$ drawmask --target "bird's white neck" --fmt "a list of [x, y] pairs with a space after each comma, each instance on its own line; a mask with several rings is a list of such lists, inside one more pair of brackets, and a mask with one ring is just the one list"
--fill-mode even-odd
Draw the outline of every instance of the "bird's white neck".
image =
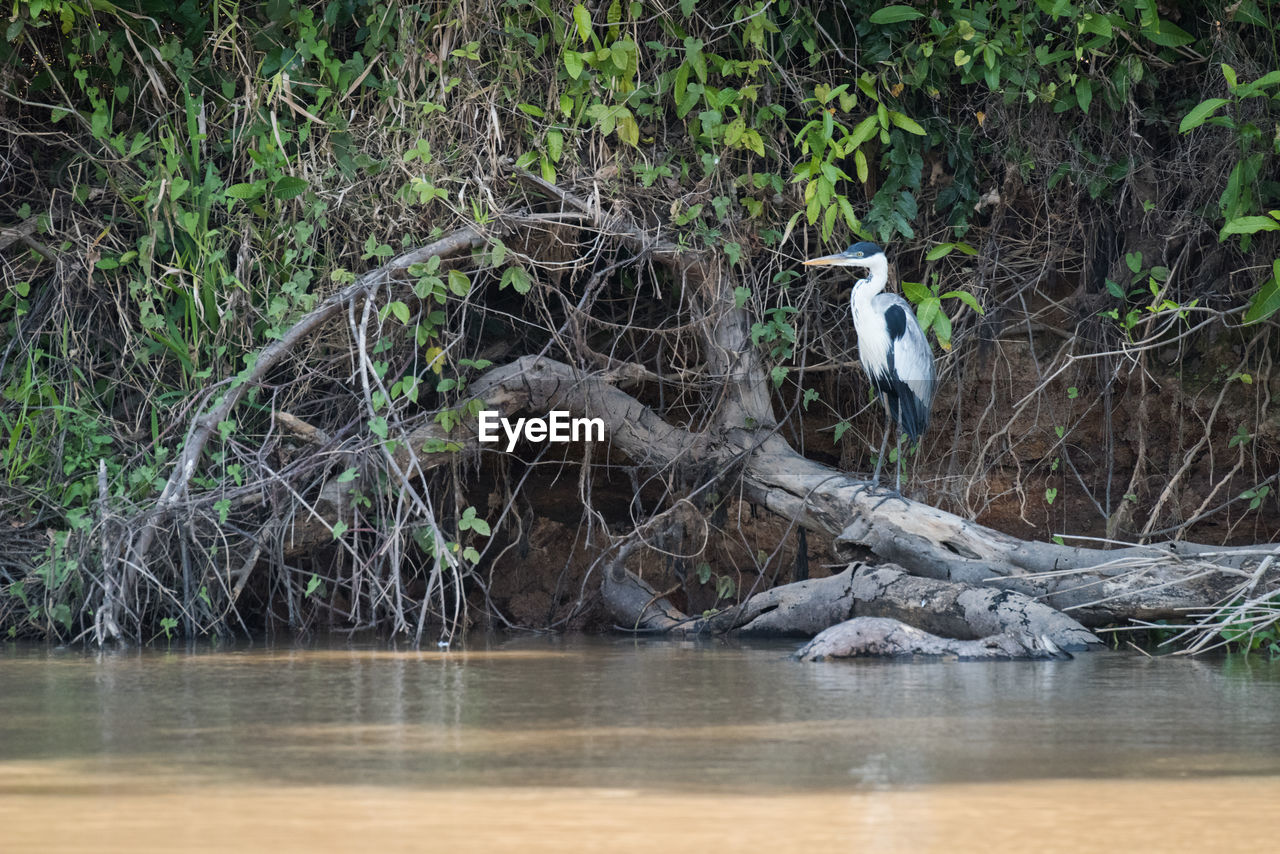
[[883, 291], [888, 281], [888, 262], [885, 255], [881, 254], [867, 259], [864, 262], [869, 274], [855, 283], [851, 296], [851, 308], [857, 314], [859, 304], [868, 302], [875, 296]]

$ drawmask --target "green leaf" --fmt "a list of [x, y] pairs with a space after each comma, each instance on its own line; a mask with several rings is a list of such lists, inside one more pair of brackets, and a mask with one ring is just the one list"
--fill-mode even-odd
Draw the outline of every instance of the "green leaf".
[[1280, 230], [1280, 223], [1268, 216], [1243, 216], [1229, 221], [1220, 232], [1220, 240], [1230, 235], [1243, 234], [1252, 234], [1262, 231]]
[[51, 608], [49, 613], [52, 618], [63, 626], [64, 630], [69, 631], [72, 623], [72, 616], [70, 606], [65, 603], [58, 603]]
[[249, 183], [240, 183], [234, 184], [225, 189], [225, 194], [231, 198], [245, 200], [252, 200], [261, 197], [265, 192], [265, 182], [259, 181]]
[[927, 286], [916, 282], [902, 281], [902, 290], [907, 299], [914, 304], [919, 304], [933, 295]]
[[389, 306], [391, 312], [401, 323], [406, 325], [410, 322], [411, 314], [409, 307], [403, 301], [394, 301]]
[[1092, 85], [1089, 79], [1085, 77], [1080, 77], [1075, 86], [1075, 92], [1078, 106], [1080, 107], [1081, 111], [1087, 114], [1093, 97]]
[[1229, 90], [1235, 91], [1237, 84], [1237, 75], [1235, 70], [1229, 65], [1225, 63], [1221, 63], [1220, 68], [1227, 83]]
[[909, 6], [901, 5], [892, 5], [880, 9], [870, 15], [868, 20], [875, 25], [881, 25], [897, 23], [918, 19], [924, 17], [923, 13]]
[[1045, 495], [1046, 502], [1051, 505], [1053, 504], [1058, 494], [1058, 490], [1055, 488], [1046, 488]]
[[1273, 276], [1263, 283], [1258, 292], [1251, 301], [1249, 307], [1244, 316], [1243, 323], [1248, 324], [1256, 323], [1268, 318], [1280, 309], [1280, 259], [1276, 259], [1273, 263]]
[[949, 255], [955, 248], [955, 244], [951, 243], [943, 243], [934, 247], [927, 252], [925, 258], [926, 261], [933, 261]]
[[639, 127], [633, 115], [624, 108], [619, 113], [616, 126], [616, 134], [619, 140], [634, 147], [638, 147], [639, 139]]
[[460, 271], [452, 268], [448, 273], [448, 287], [454, 294], [461, 297], [467, 295], [471, 289], [471, 281], [465, 274]]
[[358, 475], [357, 469], [353, 467], [347, 469], [336, 478], [337, 483], [346, 483], [355, 479]]
[[510, 266], [504, 272], [500, 284], [500, 290], [510, 286], [518, 293], [523, 295], [529, 292], [532, 287], [532, 280], [528, 273], [522, 268], [517, 266]]
[[844, 143], [846, 151], [856, 148], [874, 136], [879, 126], [876, 116], [870, 114], [853, 129]]
[[343, 521], [339, 519], [332, 527], [332, 534], [334, 539], [341, 538], [350, 527]]
[[1194, 39], [1189, 33], [1176, 25], [1166, 20], [1160, 19], [1155, 27], [1148, 27], [1143, 29], [1143, 34], [1154, 43], [1163, 47], [1177, 47], [1192, 43]]
[[716, 586], [717, 599], [723, 599], [731, 597], [736, 593], [736, 584], [732, 578], [726, 575], [717, 577]]
[[475, 533], [481, 536], [487, 537], [491, 535], [491, 529], [489, 523], [485, 520], [480, 518], [476, 518], [472, 520], [470, 528]]
[[499, 238], [493, 238], [489, 250], [489, 264], [493, 267], [499, 267], [503, 265], [506, 257], [507, 249], [504, 243]]
[[734, 288], [735, 304], [735, 309], [741, 309], [751, 297], [752, 293], [750, 289], [742, 286], [738, 286]]
[[942, 298], [952, 298], [959, 299], [960, 301], [980, 315], [984, 315], [984, 311], [977, 299], [972, 293], [964, 290], [955, 290], [942, 294]]
[[933, 322], [933, 328], [937, 339], [940, 345], [946, 350], [951, 350], [951, 345], [952, 327], [949, 317], [943, 312], [939, 305], [939, 310]]
[[917, 318], [920, 328], [927, 333], [940, 313], [940, 303], [938, 299], [931, 296], [920, 302], [917, 308]]
[[1107, 16], [1099, 14], [1094, 14], [1086, 13], [1080, 26], [1082, 32], [1095, 34], [1108, 39], [1112, 38], [1113, 34], [1113, 28]]
[[579, 53], [568, 49], [564, 54], [564, 61], [565, 67], [570, 77], [575, 80], [579, 78], [583, 69], [583, 59]]
[[323, 582], [321, 580], [317, 575], [313, 573], [308, 581], [305, 590], [304, 596], [309, 598], [321, 587]]
[[579, 3], [574, 6], [573, 11], [573, 17], [577, 32], [583, 44], [588, 41], [592, 32], [592, 20], [589, 12], [583, 4]]
[[1269, 72], [1256, 80], [1246, 84], [1242, 85], [1236, 90], [1236, 94], [1241, 98], [1258, 96], [1264, 94], [1261, 90], [1265, 89], [1280, 83], [1280, 69]]
[[1202, 125], [1209, 117], [1221, 107], [1230, 101], [1224, 98], [1211, 98], [1203, 101], [1190, 111], [1182, 120], [1179, 126], [1179, 133], [1186, 133], [1191, 130]]
[[283, 176], [276, 181], [273, 187], [273, 194], [275, 198], [283, 200], [291, 199], [296, 197], [308, 189], [309, 185], [307, 181], [303, 179], [291, 176]]
[[888, 111], [888, 117], [890, 122], [896, 126], [912, 134], [921, 136], [926, 135], [926, 131], [918, 122], [899, 112], [893, 111]]

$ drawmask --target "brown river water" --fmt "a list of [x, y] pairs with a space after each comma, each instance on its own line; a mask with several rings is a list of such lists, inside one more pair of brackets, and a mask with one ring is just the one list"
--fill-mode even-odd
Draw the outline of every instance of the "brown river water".
[[82, 652], [0, 644], [0, 852], [345, 851], [679, 852], [962, 851], [1274, 851], [1280, 835], [1280, 662], [1093, 654], [1072, 661], [1027, 663], [879, 662], [799, 664], [785, 658], [795, 644], [691, 643], [579, 638], [473, 639], [451, 651], [397, 651], [382, 645], [239, 646], [230, 650]]

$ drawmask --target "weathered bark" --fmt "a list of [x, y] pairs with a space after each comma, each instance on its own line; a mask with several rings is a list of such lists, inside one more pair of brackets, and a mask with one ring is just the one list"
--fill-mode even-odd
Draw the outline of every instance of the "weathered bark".
[[829, 578], [795, 583], [759, 593], [743, 605], [737, 625], [742, 634], [812, 636], [840, 622], [865, 617], [893, 619], [938, 634], [971, 641], [998, 634], [1047, 638], [1061, 649], [1081, 650], [1102, 644], [1098, 638], [1073, 619], [1052, 608], [1019, 593], [916, 577], [894, 567], [856, 564]]
[[961, 640], [940, 637], [893, 619], [873, 617], [859, 617], [834, 626], [818, 635], [795, 654], [797, 660], [811, 662], [839, 658], [866, 657], [923, 656], [953, 657], [962, 660], [995, 660], [1071, 658], [1070, 654], [1059, 649], [1047, 638], [1018, 634], [998, 634], [978, 640]]
[[677, 608], [665, 597], [641, 579], [623, 567], [621, 559], [615, 559], [606, 566], [601, 583], [601, 593], [606, 606], [615, 619], [617, 628], [627, 631], [666, 632], [693, 631], [696, 627], [693, 621]]
[[663, 632], [696, 631], [694, 622], [641, 578], [626, 569], [625, 564], [626, 559], [644, 546], [646, 535], [661, 525], [668, 533], [681, 523], [689, 508], [682, 504], [663, 514], [669, 518], [657, 517], [624, 541], [605, 565], [601, 581], [601, 594], [606, 607], [615, 619], [618, 628], [629, 631]]
[[[1104, 550], [1025, 541], [867, 484], [798, 456], [780, 440], [769, 439], [743, 470], [746, 495], [772, 510], [810, 526], [836, 535], [837, 553], [852, 557], [850, 546], [859, 545], [919, 576], [1018, 591], [1072, 614], [1086, 625], [1100, 625], [1132, 618], [1155, 619], [1223, 600], [1243, 585], [1255, 583], [1254, 569], [1280, 548], [1274, 544], [1252, 547], [1218, 547], [1185, 543], [1169, 543]], [[1276, 584], [1280, 575], [1273, 570], [1264, 584]]]
[[694, 633], [733, 631], [748, 636], [797, 636], [814, 638], [797, 656], [802, 660], [857, 656], [946, 655], [968, 659], [1069, 657], [1067, 650], [1080, 651], [1101, 645], [1101, 640], [1069, 617], [1019, 594], [913, 577], [898, 569], [855, 564], [830, 578], [795, 583], [757, 594], [741, 606], [706, 620], [688, 618], [665, 597], [621, 565], [632, 550], [624, 547], [607, 566], [601, 587], [605, 603], [623, 630]]

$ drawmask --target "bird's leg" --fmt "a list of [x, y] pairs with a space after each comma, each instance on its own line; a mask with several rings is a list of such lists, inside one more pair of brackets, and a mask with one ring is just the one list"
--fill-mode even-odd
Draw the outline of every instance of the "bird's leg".
[[879, 453], [877, 457], [872, 480], [874, 484], [878, 486], [880, 474], [889, 439], [889, 432], [892, 426], [891, 421], [891, 417], [887, 405], [885, 408], [885, 429]]
[[901, 431], [894, 431], [897, 433], [896, 442], [897, 465], [896, 486], [896, 491], [901, 494], [902, 455]]
[[902, 453], [901, 432], [898, 430], [896, 438], [897, 461], [896, 466], [896, 489], [891, 491], [887, 489], [883, 490], [881, 499], [874, 505], [871, 512], [875, 512], [888, 501], [895, 499], [902, 501], [905, 505], [910, 506], [908, 500], [902, 495], [901, 488], [902, 460]]

